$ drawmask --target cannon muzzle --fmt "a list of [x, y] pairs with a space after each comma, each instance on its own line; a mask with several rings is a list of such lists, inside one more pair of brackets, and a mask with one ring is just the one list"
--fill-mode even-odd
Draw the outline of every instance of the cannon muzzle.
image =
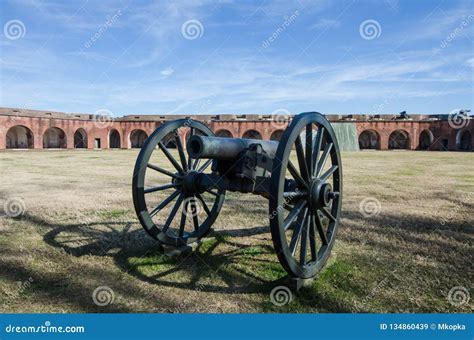
[[212, 137], [195, 135], [190, 137], [187, 143], [187, 150], [191, 158], [198, 159], [198, 158], [205, 159], [232, 160], [236, 160], [240, 153], [248, 148], [253, 144], [260, 144], [263, 150], [269, 158], [273, 159], [276, 153], [278, 142], [274, 141], [268, 141], [253, 139], [227, 138], [225, 137]]

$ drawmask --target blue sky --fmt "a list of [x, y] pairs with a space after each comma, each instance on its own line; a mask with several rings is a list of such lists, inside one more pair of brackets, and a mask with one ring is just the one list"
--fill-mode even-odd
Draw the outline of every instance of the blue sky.
[[472, 1], [328, 1], [205, 1], [78, 1], [16, 0], [1, 2], [1, 24], [3, 28], [0, 43], [1, 90], [0, 106], [90, 113], [105, 109], [117, 116], [128, 114], [176, 114], [271, 113], [283, 109], [295, 113], [312, 110], [324, 113], [394, 113], [405, 110], [411, 113], [448, 113], [457, 108], [472, 108], [473, 101], [474, 41], [474, 6]]

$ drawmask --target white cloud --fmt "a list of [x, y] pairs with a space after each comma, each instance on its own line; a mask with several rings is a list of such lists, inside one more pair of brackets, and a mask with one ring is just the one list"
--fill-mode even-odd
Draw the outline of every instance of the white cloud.
[[173, 68], [172, 67], [168, 67], [164, 69], [159, 73], [162, 75], [166, 77], [169, 76], [175, 72]]

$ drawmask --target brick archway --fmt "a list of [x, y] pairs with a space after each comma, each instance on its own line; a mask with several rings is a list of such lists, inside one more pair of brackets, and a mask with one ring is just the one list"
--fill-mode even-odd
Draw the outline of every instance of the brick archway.
[[28, 127], [21, 125], [16, 125], [9, 128], [6, 134], [6, 145], [5, 143], [7, 149], [29, 149], [34, 148], [34, 136], [32, 131]]
[[389, 146], [388, 144], [389, 149], [410, 149], [410, 136], [408, 132], [402, 129], [398, 129], [390, 133], [389, 138]]
[[131, 131], [129, 139], [130, 141], [130, 147], [133, 148], [141, 148], [148, 137], [148, 135], [144, 130], [140, 129], [135, 129]]
[[280, 141], [281, 138], [284, 132], [284, 130], [275, 130], [275, 132], [274, 130], [270, 136], [270, 140], [279, 141]]
[[242, 136], [242, 138], [251, 139], [263, 139], [262, 136], [262, 135], [259, 131], [251, 129], [246, 131], [245, 131]]
[[64, 130], [58, 127], [49, 127], [43, 134], [43, 147], [44, 149], [53, 148], [66, 148], [67, 146], [67, 136]]
[[472, 151], [472, 136], [471, 132], [467, 129], [463, 129], [459, 131], [458, 132], [456, 136], [456, 148], [457, 150], [466, 151]]
[[364, 149], [379, 149], [381, 148], [380, 139], [380, 135], [376, 130], [370, 129], [368, 129], [361, 132], [358, 137], [359, 149], [363, 150]]
[[108, 147], [111, 148], [116, 148], [120, 149], [121, 147], [121, 137], [119, 131], [116, 129], [112, 129], [109, 131], [108, 140]]
[[87, 138], [87, 132], [82, 128], [80, 128], [76, 130], [74, 134], [74, 148], [86, 148], [88, 147]]
[[422, 130], [419, 136], [418, 146], [417, 149], [422, 150], [427, 150], [430, 148], [434, 141], [434, 136], [432, 132], [428, 129]]
[[215, 132], [216, 137], [217, 136], [220, 137], [233, 138], [233, 134], [229, 130], [225, 129], [220, 129]]

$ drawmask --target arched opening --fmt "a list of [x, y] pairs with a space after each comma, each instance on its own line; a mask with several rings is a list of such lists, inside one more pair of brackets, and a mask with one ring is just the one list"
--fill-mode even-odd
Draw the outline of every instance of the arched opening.
[[134, 148], [141, 148], [143, 145], [148, 136], [144, 131], [140, 129], [135, 129], [137, 130], [133, 130], [130, 135], [130, 139], [131, 147]]
[[284, 130], [277, 130], [273, 132], [270, 137], [270, 140], [279, 141], [280, 141], [281, 138], [284, 132]]
[[409, 149], [410, 145], [409, 138], [409, 136], [407, 132], [403, 130], [396, 130], [391, 133], [389, 137], [389, 149]]
[[112, 129], [109, 134], [109, 148], [120, 148], [121, 146], [120, 136], [119, 132], [115, 129]]
[[74, 136], [74, 148], [87, 148], [87, 134], [83, 128], [79, 128], [75, 133]]
[[467, 151], [471, 151], [472, 149], [472, 137], [471, 133], [467, 130], [462, 130], [460, 131], [459, 131], [456, 137], [456, 143], [458, 150]]
[[233, 137], [232, 133], [228, 130], [224, 129], [220, 129], [222, 130], [219, 130], [215, 133], [217, 137], [233, 138], [231, 137]]
[[429, 130], [424, 130], [420, 133], [419, 140], [419, 144], [418, 149], [421, 150], [428, 150], [431, 146], [432, 142], [433, 144], [434, 137], [431, 131]]
[[48, 148], [66, 148], [66, 136], [63, 130], [59, 128], [55, 127], [53, 127], [46, 130], [43, 136], [43, 148], [47, 149]]
[[361, 150], [366, 149], [380, 149], [380, 137], [378, 133], [374, 130], [364, 130], [359, 136], [358, 143], [359, 141], [359, 147]]
[[254, 130], [248, 130], [243, 134], [242, 138], [249, 139], [262, 139], [262, 137], [260, 133], [258, 131]]
[[6, 149], [20, 149], [33, 148], [34, 146], [33, 134], [31, 130], [24, 126], [19, 125], [11, 127], [7, 132], [6, 139]]

